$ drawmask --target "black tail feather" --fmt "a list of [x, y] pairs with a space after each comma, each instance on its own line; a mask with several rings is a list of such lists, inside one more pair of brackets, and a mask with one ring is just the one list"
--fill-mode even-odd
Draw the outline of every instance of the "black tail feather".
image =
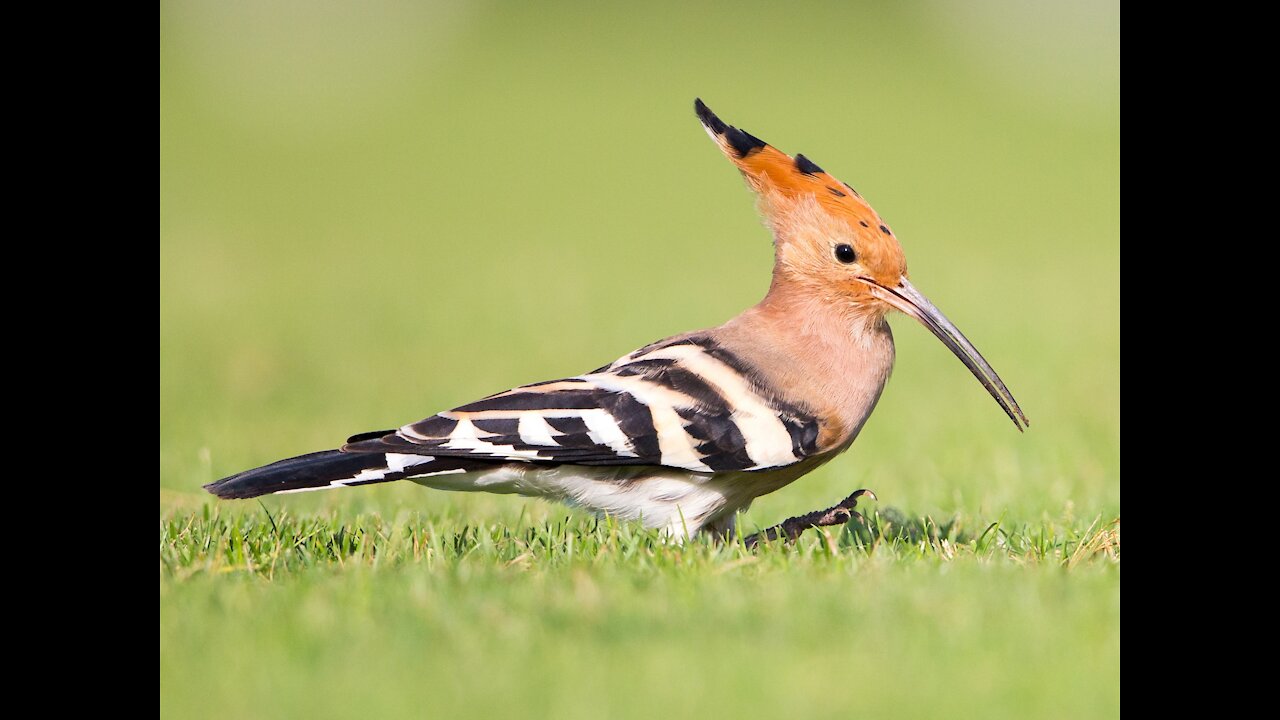
[[[381, 477], [375, 475], [366, 480], [357, 481], [353, 479], [366, 470], [387, 470], [386, 456], [378, 453], [345, 453], [338, 450], [326, 450], [283, 460], [268, 465], [236, 474], [204, 486], [208, 491], [223, 499], [245, 499], [278, 492], [317, 489], [341, 485], [357, 485], [384, 482], [404, 477], [404, 473], [383, 473]], [[351, 482], [334, 482], [352, 479]]]

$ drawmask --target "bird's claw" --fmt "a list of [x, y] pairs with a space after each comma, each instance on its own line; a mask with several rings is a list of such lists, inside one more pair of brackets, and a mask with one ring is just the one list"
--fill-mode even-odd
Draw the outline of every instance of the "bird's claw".
[[842, 500], [841, 505], [848, 503], [856, 504], [857, 500], [863, 496], [869, 496], [871, 500], [878, 502], [878, 498], [872, 490], [864, 488], [855, 491], [843, 501]]
[[783, 536], [787, 542], [794, 542], [805, 530], [816, 527], [826, 527], [846, 524], [856, 517], [860, 523], [865, 524], [865, 518], [855, 510], [858, 500], [865, 496], [878, 500], [874, 492], [868, 489], [858, 489], [832, 508], [790, 518], [779, 524], [744, 538], [744, 543], [749, 550], [757, 547], [761, 541], [769, 542]]

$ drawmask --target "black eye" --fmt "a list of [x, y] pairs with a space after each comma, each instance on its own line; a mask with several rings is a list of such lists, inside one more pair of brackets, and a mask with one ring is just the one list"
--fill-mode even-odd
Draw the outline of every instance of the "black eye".
[[848, 264], [853, 263], [856, 259], [856, 253], [850, 244], [841, 244], [835, 247], [835, 256], [841, 263]]

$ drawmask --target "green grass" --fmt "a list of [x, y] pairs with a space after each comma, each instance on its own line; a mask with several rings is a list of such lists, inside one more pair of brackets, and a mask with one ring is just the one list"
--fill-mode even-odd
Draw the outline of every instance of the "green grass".
[[942, 528], [923, 518], [894, 524], [872, 515], [873, 533], [814, 532], [791, 548], [780, 544], [753, 551], [701, 541], [678, 547], [634, 526], [575, 519], [517, 526], [438, 523], [409, 512], [393, 520], [370, 514], [232, 518], [207, 510], [161, 523], [161, 688], [161, 715], [219, 711], [241, 717], [344, 716], [494, 717], [515, 713], [559, 717], [719, 716], [727, 708], [764, 716], [913, 715], [930, 706], [960, 717], [1095, 717], [1112, 715], [1119, 702], [1119, 526], [1046, 523], [1030, 527], [987, 527], [973, 536], [953, 522]]
[[[162, 3], [160, 105], [160, 704], [163, 717], [809, 716], [1054, 718], [1119, 716], [1120, 339], [1118, 9], [1107, 3], [737, 4], [731, 16], [711, 4], [584, 11], [580, 4], [388, 3]], [[254, 465], [336, 444], [351, 433], [391, 427], [514, 385], [587, 371], [656, 338], [721, 322], [760, 298], [767, 285], [771, 250], [738, 177], [701, 132], [689, 107], [697, 95], [730, 121], [790, 152], [802, 152], [870, 199], [904, 243], [914, 280], [976, 343], [1008, 383], [1033, 423], [1021, 436], [962, 367], [926, 330], [897, 317], [898, 366], [878, 409], [848, 454], [754, 505], [741, 521], [748, 531], [835, 502], [859, 486], [875, 489], [874, 534], [810, 533], [795, 548], [665, 544], [635, 526], [607, 524], [555, 505], [512, 497], [440, 493], [404, 484], [215, 504], [199, 485]]]

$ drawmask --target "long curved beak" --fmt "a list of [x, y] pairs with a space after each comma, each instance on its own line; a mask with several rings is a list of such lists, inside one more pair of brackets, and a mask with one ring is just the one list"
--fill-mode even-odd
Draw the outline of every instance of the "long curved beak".
[[859, 278], [870, 286], [873, 295], [919, 321], [944, 343], [965, 365], [993, 397], [1020, 431], [1030, 424], [1017, 402], [996, 372], [974, 346], [947, 317], [903, 276], [897, 287], [889, 288], [868, 278]]

